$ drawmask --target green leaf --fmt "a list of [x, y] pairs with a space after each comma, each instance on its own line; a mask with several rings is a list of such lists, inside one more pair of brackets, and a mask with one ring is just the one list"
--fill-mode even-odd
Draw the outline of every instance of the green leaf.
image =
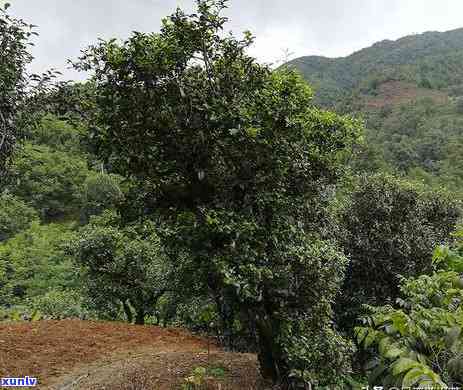
[[354, 330], [358, 344], [362, 344], [362, 343], [367, 335], [368, 333], [368, 329], [364, 327], [356, 327]]
[[384, 356], [389, 359], [394, 359], [404, 353], [403, 349], [396, 345], [391, 345], [389, 349], [388, 348]]
[[450, 373], [455, 376], [462, 376], [463, 374], [463, 359], [459, 356], [458, 356], [449, 360], [447, 365]]
[[376, 333], [374, 330], [369, 330], [367, 335], [364, 340], [364, 347], [367, 348], [371, 346], [374, 342], [375, 341]]
[[11, 320], [16, 321], [21, 321], [21, 315], [19, 311], [15, 310], [11, 312], [10, 316]]
[[259, 133], [260, 130], [258, 128], [250, 127], [246, 129], [246, 134], [252, 138], [256, 138]]
[[392, 343], [390, 338], [388, 337], [383, 337], [380, 341], [378, 345], [378, 350], [381, 355], [385, 355], [387, 351], [391, 346]]
[[404, 377], [402, 383], [402, 387], [411, 387], [416, 384], [420, 381], [426, 378], [426, 376], [423, 370], [421, 365], [420, 367], [416, 367], [407, 372], [407, 373]]
[[400, 358], [391, 366], [393, 375], [398, 375], [410, 370], [411, 369], [420, 366], [420, 363], [412, 359], [406, 358]]
[[214, 367], [210, 369], [209, 372], [210, 375], [215, 378], [221, 378], [225, 377], [225, 372], [224, 368], [220, 367]]
[[445, 343], [448, 348], [452, 348], [458, 340], [461, 334], [461, 328], [457, 326], [455, 326], [449, 330], [445, 336]]
[[31, 320], [32, 322], [39, 321], [42, 317], [41, 313], [37, 310], [34, 310], [33, 315], [32, 313]]
[[368, 377], [368, 381], [370, 384], [374, 384], [378, 383], [378, 379], [382, 376], [387, 369], [387, 366], [383, 364], [379, 364], [373, 371], [371, 371]]
[[196, 367], [193, 371], [194, 375], [197, 376], [201, 376], [201, 377], [206, 375], [207, 371], [205, 367]]

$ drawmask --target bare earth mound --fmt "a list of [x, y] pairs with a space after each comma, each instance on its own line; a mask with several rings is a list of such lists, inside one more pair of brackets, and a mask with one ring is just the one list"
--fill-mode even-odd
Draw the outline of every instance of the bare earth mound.
[[258, 387], [258, 375], [256, 359], [253, 354], [239, 354], [223, 352], [213, 346], [208, 360], [207, 341], [181, 329], [169, 329], [152, 326], [140, 326], [121, 323], [71, 320], [62, 321], [43, 321], [23, 323], [0, 323], [0, 377], [38, 377], [40, 388], [67, 389], [164, 389], [178, 388], [184, 379], [198, 366], [219, 367], [225, 375], [221, 389], [249, 389]]
[[436, 104], [446, 104], [450, 101], [448, 95], [440, 91], [436, 90], [418, 87], [416, 84], [400, 81], [387, 81], [380, 85], [377, 92], [377, 96], [373, 97], [370, 96], [365, 99], [365, 104], [368, 109], [379, 109], [388, 106], [395, 106], [409, 103], [418, 99], [427, 98], [431, 99]]

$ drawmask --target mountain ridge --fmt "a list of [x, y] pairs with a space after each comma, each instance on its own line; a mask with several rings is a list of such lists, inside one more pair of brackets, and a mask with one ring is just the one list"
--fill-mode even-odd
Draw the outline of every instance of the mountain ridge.
[[364, 120], [366, 144], [363, 151], [352, 166], [357, 171], [390, 171], [426, 183], [439, 189], [446, 188], [463, 200], [463, 28], [442, 32], [429, 32], [402, 37], [394, 41], [384, 40], [344, 57], [333, 58], [318, 56], [300, 57], [288, 62], [286, 66], [296, 68], [314, 89], [314, 103], [324, 108], [360, 117]]
[[333, 107], [357, 88], [365, 89], [366, 84], [379, 84], [388, 80], [395, 80], [413, 82], [419, 86], [431, 89], [440, 89], [463, 85], [463, 28], [443, 32], [431, 31], [420, 34], [409, 35], [395, 40], [383, 40], [344, 57], [304, 56], [289, 61], [286, 65], [297, 69], [315, 87], [317, 100], [323, 106]]

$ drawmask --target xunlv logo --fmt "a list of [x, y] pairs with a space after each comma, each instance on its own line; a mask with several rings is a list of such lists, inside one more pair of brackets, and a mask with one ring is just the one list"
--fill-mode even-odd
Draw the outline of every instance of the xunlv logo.
[[33, 387], [37, 385], [38, 383], [37, 378], [32, 378], [25, 376], [27, 377], [21, 378], [0, 378], [0, 387]]

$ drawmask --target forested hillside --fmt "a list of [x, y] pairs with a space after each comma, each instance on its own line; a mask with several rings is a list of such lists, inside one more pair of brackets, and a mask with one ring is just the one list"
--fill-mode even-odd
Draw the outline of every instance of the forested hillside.
[[463, 83], [463, 72], [461, 65], [463, 58], [463, 28], [443, 33], [430, 32], [419, 35], [408, 36], [395, 41], [386, 40], [379, 42], [368, 48], [363, 49], [347, 57], [335, 59], [320, 57], [303, 57], [292, 60], [288, 64], [300, 70], [304, 77], [308, 79], [317, 91], [317, 99], [321, 104], [333, 106], [341, 100], [359, 88], [366, 92], [375, 90], [378, 84], [391, 80], [398, 80], [411, 82], [420, 87], [432, 89], [444, 90], [457, 96], [463, 94], [461, 90]]
[[355, 169], [368, 170], [392, 170], [437, 187], [445, 186], [462, 197], [463, 179], [462, 173], [463, 147], [463, 28], [443, 33], [433, 32], [410, 36], [394, 41], [383, 41], [344, 58], [332, 59], [317, 57], [302, 57], [289, 62], [288, 66], [297, 68], [315, 88], [317, 104], [344, 112], [352, 113], [366, 120], [366, 145], [355, 164]]
[[[89, 78], [81, 82], [59, 82], [52, 71], [42, 75], [29, 75], [26, 67], [32, 60], [28, 46], [35, 27], [11, 16], [6, 5], [0, 15], [0, 89], [0, 326], [11, 321], [34, 321], [67, 319], [121, 321], [148, 326], [179, 327], [215, 336], [223, 347], [256, 355], [264, 382], [285, 389], [313, 387], [358, 389], [368, 385], [444, 388], [463, 385], [463, 249], [461, 228], [463, 183], [463, 30], [402, 38], [396, 42], [382, 42], [343, 59], [303, 58], [277, 69], [262, 64], [247, 53], [255, 38], [247, 31], [242, 37], [224, 36], [226, 0], [197, 0], [197, 12], [190, 15], [179, 9], [163, 20], [160, 32], [135, 32], [125, 40], [96, 40], [71, 64]], [[183, 389], [199, 390], [212, 370], [200, 368]]]

